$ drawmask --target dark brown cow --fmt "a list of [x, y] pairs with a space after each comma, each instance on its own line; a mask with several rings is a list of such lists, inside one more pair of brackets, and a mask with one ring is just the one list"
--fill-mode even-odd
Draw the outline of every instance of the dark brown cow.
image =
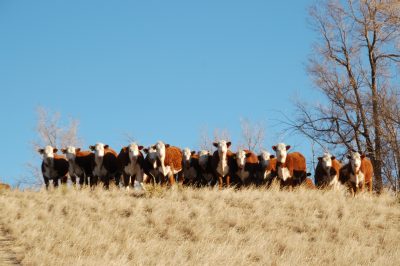
[[252, 152], [248, 150], [241, 150], [241, 149], [233, 156], [235, 157], [236, 165], [236, 170], [235, 174], [238, 179], [240, 180], [241, 184], [242, 185], [246, 185], [244, 186], [251, 184], [260, 185], [261, 183], [259, 179], [258, 181], [257, 171], [259, 167], [259, 163], [257, 155]]
[[198, 154], [198, 162], [199, 166], [198, 171], [198, 177], [202, 186], [213, 186], [215, 185], [217, 181], [214, 177], [214, 175], [212, 165], [212, 159], [213, 157], [208, 150], [201, 150]]
[[127, 190], [129, 189], [129, 185], [134, 186], [135, 179], [139, 184], [143, 184], [144, 168], [144, 157], [141, 151], [143, 148], [143, 146], [140, 146], [135, 143], [131, 143], [130, 145], [122, 148], [117, 158], [119, 167], [119, 173], [122, 173], [124, 185]]
[[287, 186], [291, 187], [302, 184], [305, 179], [306, 179], [307, 175], [306, 166], [306, 162], [305, 158], [302, 154], [298, 152], [294, 152], [287, 154], [287, 150], [289, 150], [291, 146], [287, 146], [283, 143], [279, 143], [278, 145], [272, 147], [275, 152], [276, 150], [276, 156], [277, 162], [276, 166], [277, 170], [277, 176], [281, 183], [282, 188]]
[[96, 180], [99, 179], [103, 182], [105, 188], [108, 189], [109, 187], [110, 179], [114, 179], [117, 186], [119, 185], [118, 163], [117, 162], [117, 153], [113, 149], [109, 148], [109, 146], [102, 143], [96, 143], [98, 144], [89, 146], [90, 150], [94, 151], [93, 171], [93, 175]]
[[159, 171], [162, 177], [161, 184], [165, 184], [168, 179], [170, 185], [173, 185], [175, 182], [175, 175], [178, 174], [178, 181], [183, 182], [181, 177], [182, 165], [182, 154], [181, 150], [177, 147], [171, 146], [160, 141], [158, 141], [153, 147], [156, 151], [157, 157], [160, 165], [159, 167]]
[[182, 176], [184, 180], [184, 184], [187, 185], [200, 186], [199, 163], [199, 158], [198, 153], [197, 155], [195, 151], [191, 151], [189, 148], [185, 148], [182, 152], [183, 153], [182, 166]]
[[363, 192], [365, 185], [368, 191], [372, 193], [373, 173], [373, 167], [371, 162], [364, 154], [360, 155], [357, 151], [348, 156], [349, 162], [340, 169], [340, 174], [339, 178], [341, 183], [349, 185], [350, 191], [354, 196], [359, 191]]
[[158, 169], [160, 165], [160, 163], [157, 157], [157, 151], [153, 147], [149, 147], [142, 150], [146, 153], [146, 157], [144, 159], [143, 169], [144, 171], [144, 183], [152, 183], [153, 185], [156, 183], [160, 183], [162, 178], [160, 173]]
[[222, 141], [212, 143], [218, 149], [214, 153], [212, 159], [212, 167], [215, 179], [217, 179], [221, 190], [224, 184], [229, 188], [231, 184], [231, 178], [234, 174], [236, 169], [235, 168], [235, 162], [234, 155], [229, 149], [231, 143], [224, 140], [220, 140]]
[[336, 158], [328, 153], [325, 153], [323, 157], [318, 157], [318, 162], [317, 166], [315, 170], [315, 182], [317, 187], [322, 188], [331, 188], [337, 190], [340, 188], [339, 175], [341, 164]]
[[53, 180], [54, 187], [58, 187], [58, 180], [61, 179], [61, 183], [67, 183], [67, 177], [69, 165], [65, 157], [61, 155], [57, 155], [56, 153], [58, 149], [51, 146], [47, 146], [37, 151], [42, 155], [43, 159], [41, 167], [43, 177], [47, 190], [49, 186], [49, 180]]
[[93, 180], [92, 176], [93, 174], [93, 170], [94, 154], [90, 151], [83, 151], [82, 152], [80, 148], [76, 148], [72, 146], [68, 146], [67, 148], [62, 149], [62, 153], [65, 154], [67, 159], [69, 163], [69, 174], [73, 183], [76, 184], [76, 178], [79, 178], [79, 183], [82, 187], [83, 184], [88, 185], [90, 180], [90, 186], [94, 185], [93, 184]]

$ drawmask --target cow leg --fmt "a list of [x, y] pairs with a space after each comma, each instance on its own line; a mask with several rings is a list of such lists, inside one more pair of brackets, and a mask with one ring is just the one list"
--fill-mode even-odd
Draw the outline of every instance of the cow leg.
[[58, 187], [58, 178], [54, 178], [53, 181], [53, 185], [55, 188]]
[[49, 179], [45, 177], [44, 176], [44, 181], [46, 188], [46, 190], [48, 190], [49, 184]]
[[86, 179], [86, 175], [84, 173], [83, 176], [79, 177], [79, 182], [80, 188], [82, 188], [85, 180]]
[[110, 180], [109, 176], [105, 176], [103, 179], [103, 184], [104, 188], [108, 190], [109, 188]]
[[124, 173], [123, 175], [123, 179], [124, 185], [127, 190], [129, 190], [129, 186], [130, 176]]
[[223, 187], [223, 177], [222, 176], [218, 176], [219, 184], [219, 189], [221, 190]]
[[67, 184], [67, 178], [68, 180], [67, 176], [64, 176], [60, 178], [61, 184]]
[[173, 174], [171, 173], [168, 174], [169, 181], [171, 186], [175, 184], [175, 178]]
[[71, 181], [75, 187], [76, 185], [76, 174], [75, 176], [74, 174], [70, 176], [71, 180]]

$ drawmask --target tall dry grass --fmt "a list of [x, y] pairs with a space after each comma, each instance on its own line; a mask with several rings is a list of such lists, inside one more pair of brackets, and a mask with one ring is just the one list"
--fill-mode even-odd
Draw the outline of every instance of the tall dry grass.
[[379, 196], [360, 195], [352, 198], [336, 192], [309, 191], [301, 189], [290, 192], [276, 190], [250, 189], [238, 191], [229, 189], [221, 191], [206, 189], [157, 189], [143, 194], [121, 191], [92, 191], [61, 188], [55, 191], [26, 192], [16, 191], [5, 191], [0, 193], [0, 221], [15, 240], [15, 244], [25, 251], [19, 254], [22, 264], [29, 265], [218, 265], [249, 265], [253, 264], [276, 265], [400, 265], [400, 204], [396, 197], [387, 195]]

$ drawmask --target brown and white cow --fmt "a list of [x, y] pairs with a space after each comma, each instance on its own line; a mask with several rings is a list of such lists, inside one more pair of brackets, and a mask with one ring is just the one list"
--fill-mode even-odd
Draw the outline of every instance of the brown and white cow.
[[199, 166], [198, 171], [198, 175], [201, 185], [206, 186], [213, 186], [216, 184], [216, 180], [214, 177], [212, 166], [212, 159], [213, 157], [208, 150], [201, 150], [198, 154], [198, 162]]
[[315, 170], [315, 185], [319, 188], [331, 188], [337, 190], [340, 188], [339, 175], [341, 164], [335, 157], [328, 153], [324, 153], [323, 157], [318, 157], [318, 163]]
[[94, 151], [93, 171], [93, 175], [96, 179], [100, 179], [103, 183], [104, 186], [107, 190], [109, 187], [110, 179], [114, 178], [117, 186], [119, 185], [118, 163], [117, 162], [117, 153], [107, 145], [102, 143], [97, 143], [97, 144], [89, 146], [90, 150]]
[[273, 180], [277, 175], [276, 169], [276, 165], [277, 159], [276, 161], [275, 155], [270, 154], [268, 151], [262, 151], [258, 157], [259, 162], [258, 177], [259, 180], [263, 180], [267, 185], [271, 185], [271, 184]]
[[[161, 182], [162, 184], [166, 183], [167, 179], [168, 179], [170, 185], [173, 185], [175, 182], [175, 175], [181, 176], [180, 172], [182, 171], [182, 151], [177, 147], [171, 146], [159, 140], [153, 147], [156, 151], [157, 157], [159, 164], [158, 169], [161, 174], [162, 179]], [[180, 178], [178, 178], [179, 181], [184, 181]]]
[[340, 169], [340, 176], [339, 178], [342, 183], [348, 184], [350, 188], [350, 192], [354, 195], [359, 191], [363, 192], [365, 185], [368, 191], [372, 193], [373, 175], [373, 167], [371, 162], [363, 153], [361, 156], [359, 152], [354, 152], [350, 155], [348, 155], [349, 162]]
[[228, 188], [231, 184], [231, 178], [235, 172], [235, 163], [234, 154], [228, 149], [231, 145], [230, 141], [221, 140], [218, 142], [214, 142], [213, 145], [218, 149], [214, 153], [212, 159], [212, 167], [215, 179], [217, 179], [219, 184], [219, 188], [221, 189], [225, 183]]
[[49, 186], [49, 180], [53, 180], [54, 187], [58, 187], [58, 180], [61, 179], [61, 183], [67, 183], [67, 177], [69, 165], [68, 162], [64, 156], [55, 153], [59, 150], [49, 145], [44, 148], [38, 149], [38, 151], [42, 156], [42, 161], [41, 168], [44, 181], [47, 190]]
[[236, 170], [235, 175], [240, 179], [241, 183], [241, 185], [247, 185], [252, 184], [259, 185], [257, 174], [258, 166], [258, 159], [257, 155], [252, 152], [248, 150], [245, 150], [239, 149], [235, 155], [234, 155], [236, 163]]
[[90, 151], [80, 151], [82, 149], [71, 146], [66, 147], [61, 150], [63, 154], [65, 154], [69, 164], [69, 174], [73, 183], [76, 184], [76, 178], [79, 178], [79, 183], [82, 187], [84, 183], [87, 186], [90, 180], [91, 187], [93, 184], [93, 180], [92, 178], [93, 170], [94, 154]]
[[297, 152], [288, 153], [286, 152], [290, 149], [290, 145], [286, 146], [284, 143], [280, 143], [272, 147], [276, 153], [277, 165], [276, 163], [277, 175], [278, 178], [281, 182], [281, 186], [283, 187], [287, 186], [292, 187], [296, 185], [300, 185], [305, 180], [307, 176], [306, 167], [306, 159], [301, 153]]
[[143, 146], [140, 146], [135, 143], [131, 143], [129, 146], [123, 147], [118, 155], [117, 159], [118, 161], [119, 171], [122, 175], [125, 188], [129, 191], [129, 186], [130, 184], [133, 188], [136, 180], [141, 186], [143, 182], [144, 172], [144, 157], [141, 151], [143, 148]]
[[183, 157], [182, 162], [182, 173], [184, 181], [184, 184], [189, 185], [194, 185], [198, 186], [200, 185], [199, 178], [199, 157], [196, 153], [195, 151], [192, 151], [188, 148], [186, 148], [182, 150]]

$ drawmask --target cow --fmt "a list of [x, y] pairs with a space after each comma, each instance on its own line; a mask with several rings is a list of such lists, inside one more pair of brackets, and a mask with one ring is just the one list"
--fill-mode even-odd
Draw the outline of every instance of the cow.
[[135, 179], [139, 184], [143, 184], [144, 170], [144, 157], [141, 151], [143, 148], [143, 146], [140, 146], [135, 143], [131, 143], [130, 145], [122, 148], [117, 158], [119, 171], [118, 172], [122, 174], [123, 178], [123, 182], [126, 189], [129, 190], [129, 185], [134, 186]]
[[276, 165], [277, 159], [276, 161], [275, 155], [270, 154], [268, 151], [262, 151], [258, 156], [259, 165], [258, 170], [258, 179], [261, 180], [267, 184], [267, 186], [270, 186], [272, 182], [277, 175], [276, 169]]
[[37, 149], [42, 156], [42, 161], [41, 168], [44, 181], [47, 190], [49, 186], [49, 180], [53, 180], [54, 187], [58, 187], [58, 180], [60, 179], [62, 184], [66, 184], [67, 180], [67, 176], [69, 168], [69, 165], [67, 160], [64, 156], [56, 154], [58, 149], [53, 147], [49, 145], [44, 148]]
[[65, 154], [69, 164], [69, 174], [74, 185], [76, 184], [76, 178], [79, 178], [79, 183], [81, 187], [83, 184], [88, 185], [90, 180], [90, 186], [93, 186], [93, 177], [92, 179], [93, 170], [94, 154], [90, 151], [81, 151], [81, 148], [77, 148], [72, 146], [68, 146], [68, 147], [61, 149], [62, 153]]
[[359, 191], [363, 192], [366, 185], [368, 191], [372, 193], [373, 175], [373, 167], [371, 161], [363, 154], [361, 155], [357, 152], [353, 152], [352, 154], [347, 156], [349, 162], [340, 169], [340, 174], [339, 178], [342, 183], [349, 185], [350, 191], [353, 196]]
[[199, 164], [198, 173], [198, 177], [202, 186], [213, 186], [216, 184], [216, 180], [214, 177], [212, 166], [212, 159], [213, 157], [208, 150], [200, 150], [198, 154], [198, 166]]
[[152, 147], [147, 147], [149, 148], [144, 148], [143, 150], [146, 155], [143, 166], [144, 174], [143, 182], [146, 183], [152, 183], [153, 185], [156, 183], [160, 183], [161, 181], [160, 172], [159, 174], [158, 168], [160, 165], [159, 161], [157, 157], [157, 150]]
[[4, 183], [0, 183], [0, 191], [5, 190], [11, 190], [11, 186], [8, 184]]
[[235, 155], [234, 153], [234, 157], [236, 162], [236, 170], [235, 174], [241, 182], [241, 185], [245, 185], [246, 186], [250, 184], [252, 184], [259, 185], [260, 183], [258, 179], [257, 173], [258, 167], [258, 159], [257, 155], [252, 152], [248, 150], [245, 150], [239, 149]]
[[177, 147], [171, 146], [159, 140], [153, 147], [156, 151], [157, 157], [159, 164], [158, 169], [161, 174], [162, 179], [161, 184], [165, 184], [168, 179], [170, 185], [174, 185], [175, 181], [175, 175], [178, 174], [178, 181], [182, 182], [183, 180], [180, 178], [182, 174], [180, 173], [182, 170], [182, 150]]
[[315, 170], [315, 175], [314, 177], [315, 181], [315, 185], [319, 188], [331, 188], [337, 190], [340, 188], [339, 175], [341, 164], [335, 157], [328, 153], [324, 153], [323, 157], [318, 157], [318, 163]]
[[282, 187], [288, 187], [292, 188], [294, 186], [299, 185], [305, 180], [308, 175], [306, 171], [306, 159], [301, 153], [297, 152], [288, 153], [286, 152], [290, 149], [290, 145], [286, 146], [284, 143], [280, 143], [272, 147], [276, 153], [277, 165], [276, 163], [277, 176], [280, 181]]
[[182, 162], [182, 173], [184, 181], [184, 184], [189, 185], [193, 185], [198, 186], [200, 185], [199, 178], [199, 157], [196, 153], [195, 151], [192, 151], [188, 148], [186, 148], [182, 150], [183, 157]]
[[307, 189], [309, 189], [313, 190], [318, 188], [316, 187], [311, 179], [307, 177], [307, 179], [306, 177], [302, 184], [303, 187]]
[[117, 186], [119, 185], [119, 179], [117, 157], [117, 153], [106, 144], [101, 143], [97, 143], [94, 145], [89, 146], [90, 150], [94, 152], [93, 171], [93, 175], [96, 180], [100, 179], [107, 190], [109, 187], [110, 179], [114, 178]]
[[230, 187], [231, 183], [231, 178], [235, 172], [235, 163], [234, 154], [228, 149], [231, 145], [230, 141], [221, 140], [212, 144], [218, 149], [213, 153], [212, 162], [212, 169], [214, 174], [214, 178], [218, 180], [220, 190], [224, 186], [224, 182], [227, 187]]

